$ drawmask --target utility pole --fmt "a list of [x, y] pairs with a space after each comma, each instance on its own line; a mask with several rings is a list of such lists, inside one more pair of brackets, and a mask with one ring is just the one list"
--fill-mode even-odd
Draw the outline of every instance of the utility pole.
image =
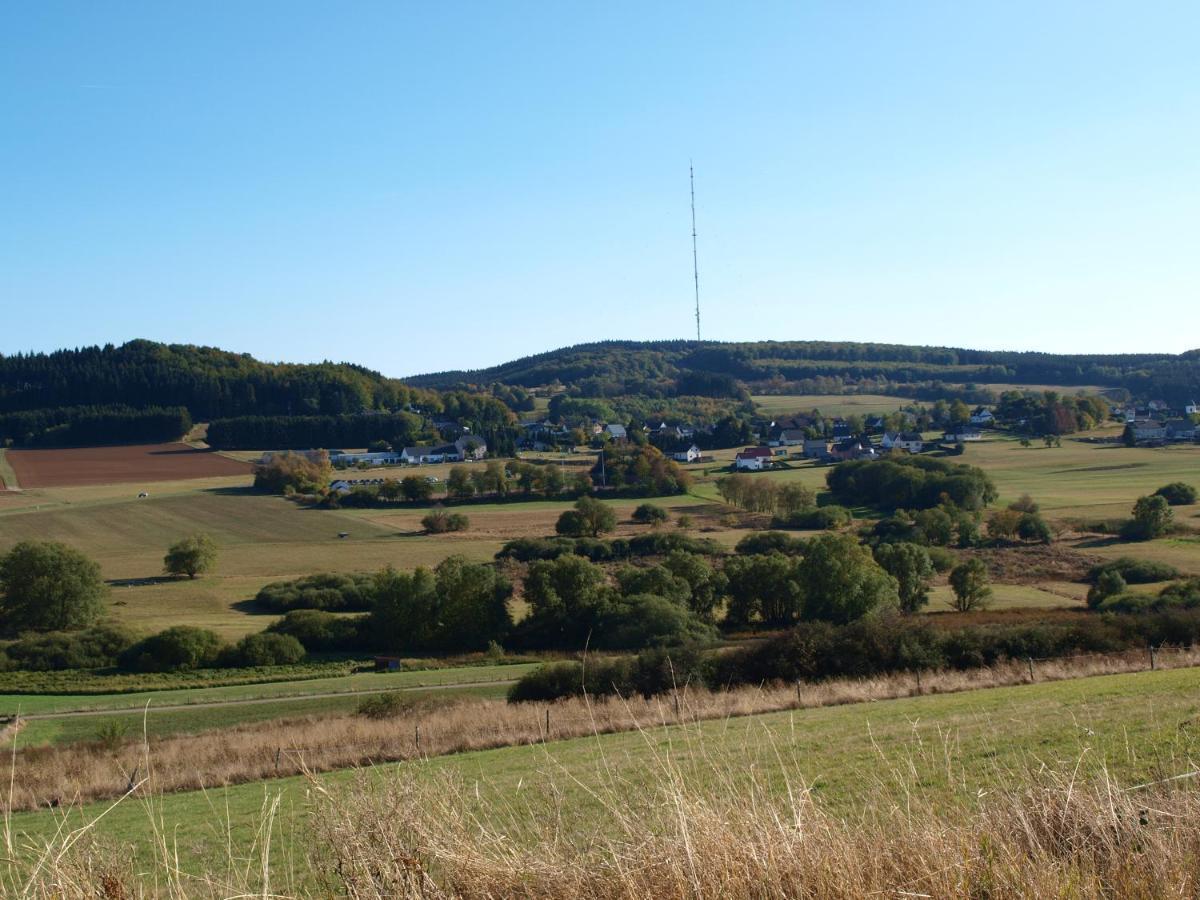
[[690, 160], [689, 162], [689, 175], [691, 199], [691, 208], [694, 274], [695, 306], [696, 333], [697, 341], [701, 340], [700, 321], [700, 309], [698, 279], [698, 264], [694, 188], [694, 169]]

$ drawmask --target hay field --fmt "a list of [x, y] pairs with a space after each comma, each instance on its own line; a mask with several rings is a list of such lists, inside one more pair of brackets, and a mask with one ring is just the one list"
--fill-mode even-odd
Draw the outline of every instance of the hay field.
[[916, 401], [901, 396], [870, 394], [836, 395], [800, 394], [781, 394], [777, 395], [752, 395], [751, 399], [760, 414], [770, 416], [780, 416], [819, 409], [823, 414], [833, 416], [866, 415], [883, 414], [893, 412]]

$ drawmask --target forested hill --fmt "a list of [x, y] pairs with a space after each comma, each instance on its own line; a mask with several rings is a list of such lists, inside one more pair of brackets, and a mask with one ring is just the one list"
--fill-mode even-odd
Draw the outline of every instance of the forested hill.
[[1186, 400], [1200, 393], [1200, 349], [1181, 354], [1095, 354], [1075, 355], [884, 344], [799, 341], [739, 343], [680, 341], [647, 342], [609, 341], [578, 345], [540, 354], [481, 370], [444, 372], [408, 378], [405, 382], [419, 387], [444, 388], [501, 383], [529, 387], [559, 383], [587, 396], [690, 394], [719, 395], [735, 380], [752, 389], [786, 385], [799, 390], [828, 391], [935, 383], [1095, 385], [1127, 389], [1135, 395], [1155, 395], [1170, 400]]
[[0, 413], [67, 407], [185, 407], [196, 421], [228, 416], [325, 414], [332, 415], [399, 406], [424, 393], [357, 365], [325, 363], [310, 365], [265, 363], [248, 356], [213, 348], [135, 340], [119, 346], [90, 347], [39, 354], [0, 356]]

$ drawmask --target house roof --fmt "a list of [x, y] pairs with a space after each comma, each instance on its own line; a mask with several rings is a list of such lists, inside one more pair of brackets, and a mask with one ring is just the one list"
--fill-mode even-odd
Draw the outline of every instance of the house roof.
[[770, 448], [762, 447], [755, 447], [751, 448], [746, 448], [742, 451], [738, 453], [736, 458], [748, 459], [757, 458], [768, 458], [772, 456], [772, 452]]
[[922, 442], [923, 438], [921, 434], [916, 432], [903, 432], [898, 435], [899, 440], [906, 442]]
[[626, 430], [624, 426], [619, 424], [610, 424], [605, 426], [605, 430], [614, 436], [626, 436]]

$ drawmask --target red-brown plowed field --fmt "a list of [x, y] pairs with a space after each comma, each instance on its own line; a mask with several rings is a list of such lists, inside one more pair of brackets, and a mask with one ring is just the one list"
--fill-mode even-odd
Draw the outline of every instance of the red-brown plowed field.
[[6, 457], [22, 488], [109, 484], [113, 483], [166, 481], [232, 475], [248, 474], [251, 468], [249, 464], [223, 457], [212, 451], [195, 449], [182, 443], [65, 449], [8, 450]]

